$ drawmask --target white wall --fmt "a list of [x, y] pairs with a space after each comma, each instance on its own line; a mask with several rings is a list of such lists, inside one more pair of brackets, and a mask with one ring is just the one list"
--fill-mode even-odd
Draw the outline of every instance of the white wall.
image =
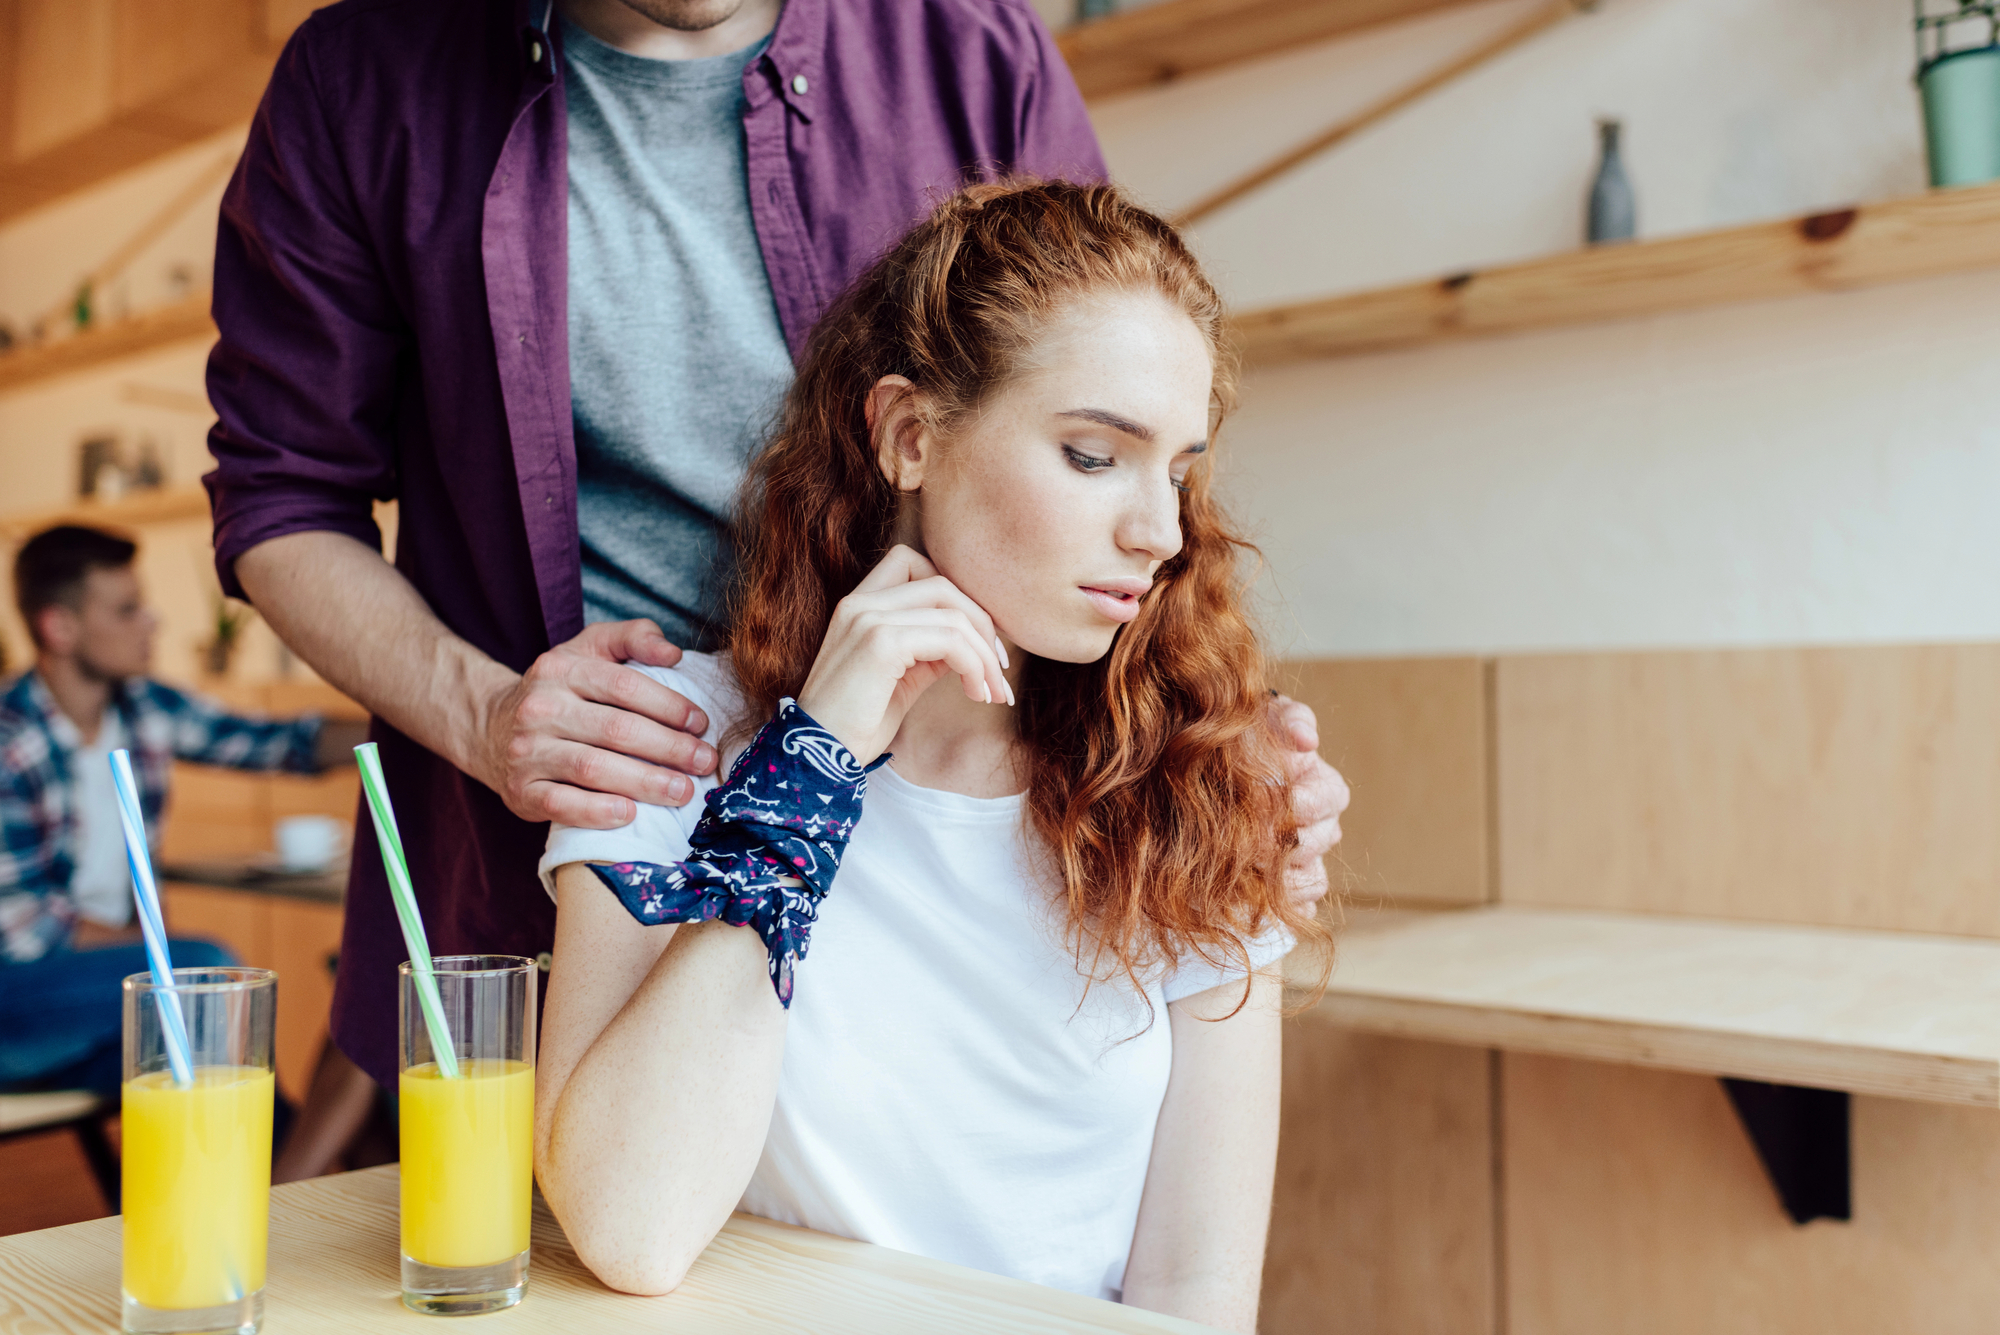
[[[1253, 376], [1227, 440], [1235, 504], [1272, 559], [1272, 638], [1290, 652], [1333, 655], [1557, 648], [2000, 638], [2000, 527], [1990, 519], [2000, 487], [2000, 360], [1993, 354], [2000, 272], [1278, 368]], [[1423, 277], [1575, 247], [1594, 156], [1594, 117], [1623, 117], [1643, 236], [1691, 230], [1920, 191], [1922, 152], [1906, 7], [1883, 0], [1605, 0], [1599, 12], [1574, 18], [1204, 223], [1197, 241], [1228, 297], [1244, 308]], [[1113, 172], [1143, 197], [1169, 210], [1513, 21], [1539, 0], [1493, 0], [1113, 101], [1096, 114]]]
[[[1237, 505], [1273, 560], [1273, 639], [1293, 653], [1365, 654], [1526, 648], [2000, 638], [2000, 526], [1983, 520], [2000, 490], [2000, 377], [1993, 352], [1998, 273], [1279, 368], [1252, 378], [1225, 452]], [[1623, 116], [1644, 235], [1689, 230], [1919, 191], [1923, 176], [1906, 7], [1892, 0], [1604, 0], [1599, 12], [1573, 19], [1208, 221], [1196, 239], [1229, 296], [1244, 307], [1300, 299], [1566, 249], [1577, 243], [1596, 115]], [[1170, 209], [1512, 21], [1538, 0], [1492, 0], [1102, 104], [1094, 111], [1114, 172], [1146, 199]], [[164, 440], [179, 481], [201, 472], [203, 420], [119, 400], [124, 384], [200, 392], [201, 351], [189, 347], [0, 397], [0, 509], [53, 506], [71, 494], [76, 438], [107, 426]], [[208, 161], [241, 141], [223, 135], [0, 228], [0, 317], [15, 322], [52, 302]], [[136, 263], [122, 298], [139, 307], [162, 299], [173, 264], [207, 277], [215, 206], [207, 201]], [[158, 567], [162, 598], [198, 610], [197, 563], [177, 553]]]
[[[68, 504], [77, 495], [77, 443], [88, 435], [117, 434], [131, 450], [148, 438], [160, 449], [170, 484], [191, 484], [212, 465], [205, 444], [210, 415], [193, 407], [204, 400], [205, 341], [199, 339], [0, 394], [0, 513], [36, 511]], [[46, 310], [72, 297], [78, 283], [219, 159], [238, 154], [245, 135], [240, 128], [211, 138], [16, 219], [0, 230], [0, 317], [19, 333]], [[195, 676], [196, 645], [205, 635], [215, 585], [205, 522], [150, 526], [138, 567], [164, 623], [155, 668], [165, 677], [187, 681]], [[219, 180], [136, 256], [124, 274], [97, 295], [100, 317], [157, 307], [179, 294], [172, 272], [181, 268], [193, 289], [206, 289], [212, 269], [216, 216], [224, 184]], [[276, 639], [260, 624], [252, 629], [239, 660], [239, 674], [254, 679], [272, 675], [278, 662]], [[10, 668], [25, 663], [29, 650], [4, 574], [0, 574], [0, 639]], [[160, 406], [160, 393], [194, 402], [184, 407]], [[134, 390], [155, 392], [152, 401], [130, 401]], [[11, 561], [11, 549], [0, 547], [0, 557]]]

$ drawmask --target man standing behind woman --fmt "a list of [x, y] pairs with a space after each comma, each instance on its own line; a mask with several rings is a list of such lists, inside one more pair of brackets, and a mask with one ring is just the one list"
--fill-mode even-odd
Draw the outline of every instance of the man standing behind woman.
[[[216, 561], [226, 589], [246, 594], [296, 653], [372, 711], [434, 948], [537, 955], [552, 947], [555, 914], [532, 873], [547, 822], [612, 829], [648, 804], [684, 804], [716, 762], [702, 711], [625, 661], [662, 666], [722, 642], [721, 555], [727, 508], [819, 312], [856, 274], [966, 179], [1016, 172], [1094, 182], [1106, 174], [1074, 81], [1026, 0], [754, 0], [344, 0], [303, 23], [280, 61], [223, 204], [215, 275], [219, 345], [210, 365]], [[395, 1074], [394, 968], [402, 952], [380, 866], [362, 857], [353, 872], [332, 1025], [340, 1047], [378, 1081]], [[1346, 788], [1318, 757], [1310, 711], [1284, 703], [1301, 827], [1294, 892], [1317, 899]], [[395, 567], [382, 560], [370, 504], [401, 502]]]

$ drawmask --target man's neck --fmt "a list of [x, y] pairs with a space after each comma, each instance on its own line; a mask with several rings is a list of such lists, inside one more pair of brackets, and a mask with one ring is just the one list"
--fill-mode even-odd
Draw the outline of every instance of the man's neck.
[[113, 682], [83, 667], [72, 657], [45, 654], [38, 657], [36, 669], [62, 714], [72, 722], [85, 746], [95, 742], [114, 691]]
[[698, 30], [679, 29], [654, 21], [621, 0], [559, 0], [563, 15], [598, 41], [632, 55], [661, 60], [690, 60], [725, 55], [748, 47], [773, 31], [781, 9], [780, 0], [746, 0], [733, 15], [712, 27]]

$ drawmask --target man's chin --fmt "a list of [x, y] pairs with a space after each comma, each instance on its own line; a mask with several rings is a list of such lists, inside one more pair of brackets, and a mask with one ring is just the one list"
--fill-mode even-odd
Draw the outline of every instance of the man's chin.
[[630, 9], [660, 26], [683, 32], [700, 32], [709, 30], [731, 19], [740, 11], [744, 0], [620, 0]]
[[99, 662], [80, 656], [75, 661], [81, 675], [92, 682], [117, 687], [128, 679], [146, 677], [150, 671], [150, 661], [142, 662], [135, 668], [130, 665], [122, 665]]

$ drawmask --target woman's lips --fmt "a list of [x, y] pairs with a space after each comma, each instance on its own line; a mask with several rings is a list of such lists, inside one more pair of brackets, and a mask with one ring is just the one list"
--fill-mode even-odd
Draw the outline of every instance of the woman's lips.
[[1137, 617], [1141, 604], [1138, 594], [1121, 590], [1087, 586], [1079, 586], [1101, 614], [1114, 622], [1129, 623]]

